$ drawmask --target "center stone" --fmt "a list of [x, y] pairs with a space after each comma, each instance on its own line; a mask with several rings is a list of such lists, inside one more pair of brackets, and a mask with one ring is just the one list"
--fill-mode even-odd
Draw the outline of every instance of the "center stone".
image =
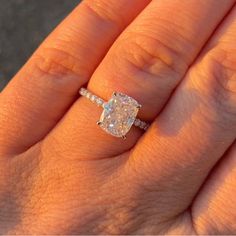
[[110, 134], [117, 137], [124, 137], [130, 129], [134, 122], [136, 118], [140, 106], [136, 100], [124, 94], [115, 92], [117, 93], [113, 93], [112, 97], [108, 102], [103, 105], [104, 109], [102, 114], [101, 115], [99, 122], [100, 127]]

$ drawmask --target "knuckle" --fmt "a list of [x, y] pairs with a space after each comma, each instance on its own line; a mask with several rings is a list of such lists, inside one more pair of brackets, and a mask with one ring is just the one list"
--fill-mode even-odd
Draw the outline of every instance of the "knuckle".
[[131, 33], [128, 37], [123, 39], [124, 42], [122, 46], [123, 50], [125, 47], [125, 52], [123, 55], [126, 61], [135, 67], [139, 70], [155, 77], [170, 77], [178, 79], [183, 75], [187, 68], [187, 63], [184, 59], [183, 55], [175, 49], [170, 46], [166, 43], [166, 44], [160, 40], [156, 37], [143, 33]]
[[224, 49], [220, 49], [213, 51], [213, 53], [211, 54], [212, 60], [214, 60], [216, 65], [215, 65], [219, 72], [220, 77], [215, 77], [217, 78], [219, 83], [222, 87], [225, 90], [231, 93], [236, 93], [236, 50], [232, 51], [233, 50], [229, 51]]
[[213, 79], [212, 84], [213, 93], [214, 97], [221, 109], [228, 114], [236, 116], [236, 54], [226, 50], [222, 49], [213, 49], [207, 57], [207, 63], [208, 69], [210, 73], [210, 80]]
[[211, 96], [212, 105], [215, 106], [216, 110], [221, 112], [221, 116], [222, 116], [228, 120], [232, 120], [235, 124], [236, 110], [236, 55], [232, 55], [234, 54], [218, 47], [212, 49], [206, 55], [201, 64], [201, 74], [203, 77], [203, 88], [202, 86], [203, 91], [206, 91], [207, 96]]
[[29, 66], [23, 67], [23, 69], [25, 74], [28, 78], [30, 83], [37, 83], [40, 89], [42, 85], [46, 89], [50, 89], [54, 92], [62, 94], [67, 96], [75, 93], [77, 89], [79, 84], [86, 83], [89, 77], [89, 70], [87, 70], [85, 63], [80, 63], [80, 59], [76, 59], [73, 55], [73, 53], [65, 49], [53, 48], [40, 48], [32, 57], [27, 64]]
[[[125, 21], [125, 17], [121, 17], [124, 15], [120, 14], [120, 12], [118, 8], [117, 11], [114, 11], [110, 6], [112, 5], [111, 2], [106, 1], [102, 0], [85, 0], [83, 3], [84, 6], [89, 10], [91, 14], [100, 20], [104, 21], [104, 22], [112, 25], [114, 29], [121, 30], [123, 27]], [[113, 4], [116, 5], [118, 4]]]
[[63, 49], [55, 48], [43, 48], [33, 55], [32, 60], [34, 65], [38, 70], [44, 74], [47, 74], [57, 76], [70, 75], [75, 74], [73, 75], [78, 75], [78, 65], [77, 61], [78, 61], [74, 56], [67, 51]]

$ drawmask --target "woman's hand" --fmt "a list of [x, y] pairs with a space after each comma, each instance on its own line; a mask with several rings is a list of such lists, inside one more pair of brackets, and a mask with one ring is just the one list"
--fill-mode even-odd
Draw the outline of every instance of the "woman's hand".
[[[231, 234], [236, 233], [236, 206], [235, 201], [236, 179], [236, 129], [236, 8], [234, 0], [168, 0], [162, 1], [152, 0], [85, 0], [73, 12], [46, 40], [0, 95], [0, 234]], [[96, 125], [102, 110], [83, 97], [78, 96], [79, 88], [87, 83], [92, 92], [108, 101], [113, 91], [119, 91], [135, 98], [142, 106], [139, 117], [153, 124], [144, 134], [138, 128], [132, 128], [125, 140], [113, 137], [105, 132]]]

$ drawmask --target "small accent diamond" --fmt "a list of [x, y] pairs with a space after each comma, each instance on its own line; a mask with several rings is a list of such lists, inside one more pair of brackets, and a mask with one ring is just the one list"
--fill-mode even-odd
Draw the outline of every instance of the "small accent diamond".
[[90, 92], [89, 92], [87, 92], [86, 96], [89, 100], [92, 95]]
[[104, 103], [104, 101], [100, 98], [99, 97], [96, 101], [96, 102], [98, 106], [102, 106]]
[[92, 102], [95, 102], [96, 98], [95, 94], [94, 96], [93, 94], [90, 99]]
[[136, 121], [135, 119], [134, 125], [138, 127], [139, 125], [140, 127], [141, 121], [141, 120], [137, 118], [136, 117]]

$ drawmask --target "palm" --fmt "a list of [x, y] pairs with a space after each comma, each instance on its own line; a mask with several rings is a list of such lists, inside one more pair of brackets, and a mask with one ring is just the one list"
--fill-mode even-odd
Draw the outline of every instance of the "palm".
[[[236, 148], [234, 144], [236, 131], [235, 114], [236, 89], [235, 76], [236, 50], [234, 39], [236, 34], [235, 9], [233, 1], [181, 1], [176, 0], [154, 1], [147, 6], [149, 0], [135, 0], [131, 4], [124, 0], [114, 2], [108, 6], [102, 0], [98, 2], [89, 0], [83, 2], [47, 40], [1, 94], [0, 103], [1, 176], [0, 181], [0, 230], [2, 234], [12, 233], [31, 234], [92, 234], [159, 234], [188, 234], [235, 233], [236, 211], [234, 201]], [[139, 115], [144, 120], [150, 121], [152, 125], [144, 135], [138, 128], [132, 128], [125, 140], [112, 137], [101, 130], [96, 124], [102, 110], [83, 97], [77, 98], [78, 89], [87, 82], [90, 90], [107, 100], [113, 91], [121, 91], [135, 98], [143, 105]], [[96, 37], [96, 49], [91, 47]], [[225, 23], [219, 25], [223, 18]], [[82, 17], [78, 23], [78, 15]], [[123, 31], [119, 38], [114, 39]]]

